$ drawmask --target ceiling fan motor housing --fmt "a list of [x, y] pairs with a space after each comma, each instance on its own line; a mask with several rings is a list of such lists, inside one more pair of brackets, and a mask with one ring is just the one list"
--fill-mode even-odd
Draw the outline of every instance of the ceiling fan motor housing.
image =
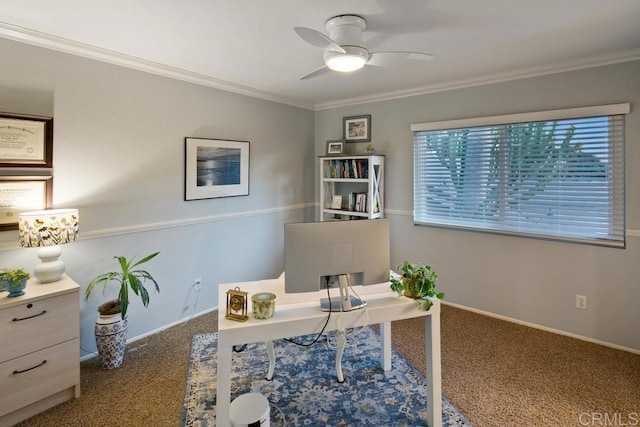
[[366, 27], [366, 21], [362, 17], [355, 15], [339, 15], [327, 21], [326, 28], [329, 33], [329, 37], [338, 44], [344, 48], [344, 46], [356, 46], [364, 49], [364, 45], [362, 37], [362, 32]]
[[326, 28], [330, 35], [330, 38], [343, 48], [346, 53], [342, 53], [329, 50], [325, 50], [324, 55], [325, 64], [332, 70], [347, 72], [357, 70], [363, 66], [369, 58], [369, 52], [364, 46], [362, 36], [362, 32], [366, 27], [366, 22], [362, 17], [354, 15], [341, 15], [330, 19], [326, 24]]

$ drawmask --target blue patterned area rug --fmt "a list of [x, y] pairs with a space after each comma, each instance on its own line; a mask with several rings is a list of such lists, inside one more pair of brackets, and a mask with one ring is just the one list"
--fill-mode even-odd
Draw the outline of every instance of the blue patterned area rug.
[[[380, 354], [379, 335], [372, 327], [366, 327], [349, 332], [342, 365], [345, 381], [341, 384], [337, 382], [335, 370], [335, 350], [331, 350], [325, 336], [310, 347], [301, 347], [283, 340], [275, 340], [276, 366], [273, 381], [267, 381], [268, 360], [264, 343], [250, 344], [241, 352], [232, 355], [231, 399], [248, 392], [262, 393], [270, 401], [271, 427], [296, 426], [426, 426], [426, 382], [423, 376], [393, 348], [392, 369], [386, 373], [381, 369], [379, 361]], [[187, 382], [181, 422], [183, 426], [215, 426], [216, 390], [217, 333], [193, 336], [190, 367]], [[471, 426], [470, 422], [443, 397], [443, 426]], [[296, 337], [299, 342], [311, 342], [315, 336]]]

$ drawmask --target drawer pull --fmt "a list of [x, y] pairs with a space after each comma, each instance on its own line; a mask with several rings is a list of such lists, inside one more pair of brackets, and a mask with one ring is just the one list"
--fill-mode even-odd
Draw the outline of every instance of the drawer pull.
[[32, 316], [21, 318], [14, 318], [11, 320], [15, 322], [20, 321], [27, 320], [33, 318], [46, 314], [46, 312], [48, 311], [44, 310], [40, 313]]
[[44, 365], [47, 363], [47, 360], [43, 360], [40, 364], [27, 369], [21, 370], [14, 370], [13, 372], [14, 376], [15, 374], [19, 374], [35, 369]]

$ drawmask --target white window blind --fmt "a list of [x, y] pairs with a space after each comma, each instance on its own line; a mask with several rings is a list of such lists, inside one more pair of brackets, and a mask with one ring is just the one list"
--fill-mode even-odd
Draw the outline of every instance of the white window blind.
[[434, 225], [518, 234], [623, 247], [625, 243], [624, 198], [624, 114], [629, 112], [629, 104], [618, 104], [613, 106], [595, 107], [412, 125], [414, 133], [414, 220], [416, 224]]

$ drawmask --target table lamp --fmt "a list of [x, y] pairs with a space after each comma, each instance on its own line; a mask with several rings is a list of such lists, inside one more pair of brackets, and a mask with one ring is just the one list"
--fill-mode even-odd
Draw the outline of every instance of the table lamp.
[[57, 281], [61, 277], [65, 270], [64, 262], [59, 259], [61, 252], [59, 245], [75, 241], [78, 235], [78, 209], [57, 209], [50, 210], [26, 212], [19, 214], [19, 235], [21, 247], [39, 247], [38, 257], [42, 260], [35, 268], [33, 273], [40, 283], [48, 283]]

